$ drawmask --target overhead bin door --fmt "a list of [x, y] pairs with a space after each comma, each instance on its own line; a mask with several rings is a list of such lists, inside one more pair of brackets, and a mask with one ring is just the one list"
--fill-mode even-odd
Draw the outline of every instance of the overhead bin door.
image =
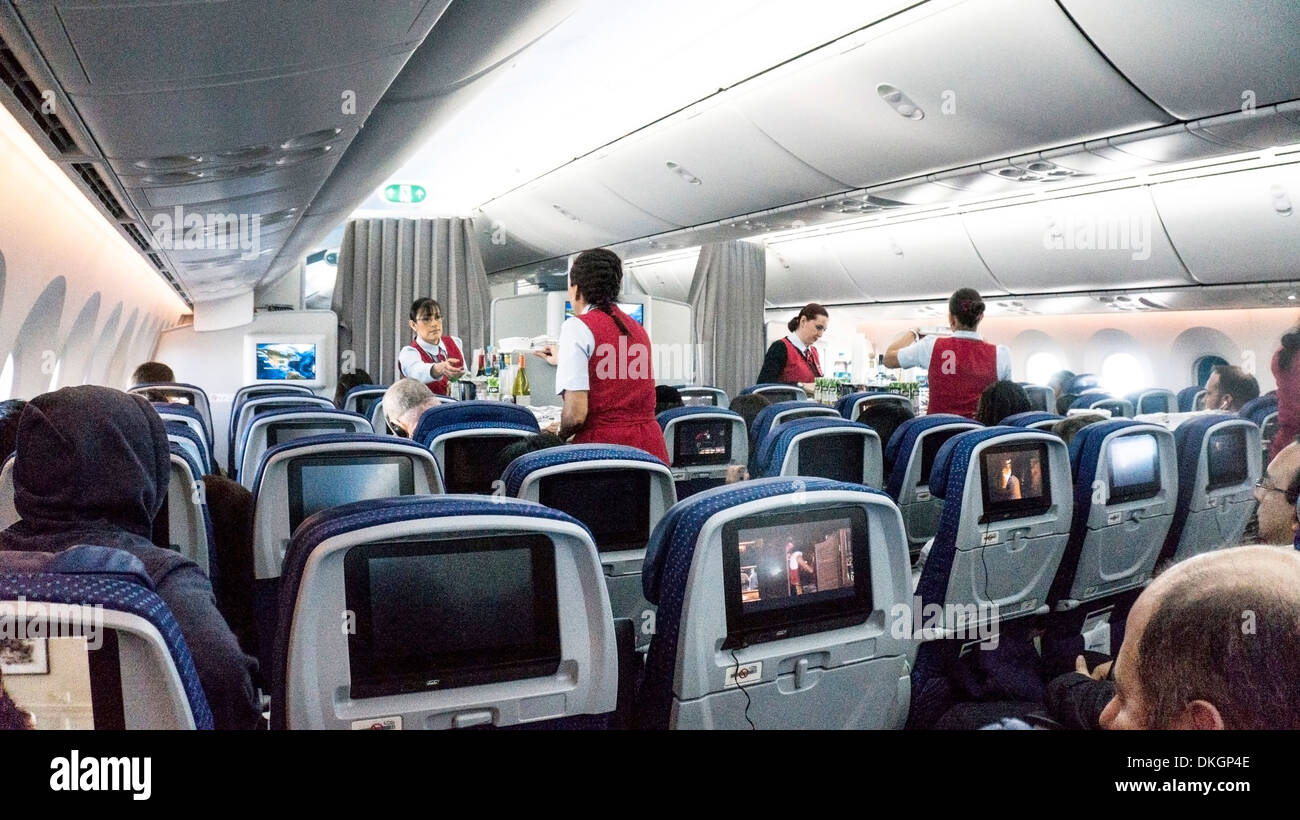
[[939, 218], [878, 227], [832, 235], [829, 247], [853, 281], [866, 292], [877, 294], [883, 301], [946, 298], [958, 287], [973, 287], [985, 295], [1007, 293], [1006, 289], [993, 279], [972, 245], [958, 216], [948, 216]]
[[1251, 0], [1247, 3], [1209, 0], [1059, 0], [1068, 13], [1112, 63], [1147, 96], [1180, 119], [1187, 120], [1300, 98], [1300, 6], [1293, 0]]
[[[743, 93], [735, 105], [759, 128], [799, 158], [828, 175], [860, 187], [1018, 153], [1159, 125], [1170, 118], [1136, 92], [1093, 48], [1054, 3], [1015, 0], [985, 0], [981, 2], [929, 3], [864, 31], [860, 47], [756, 81], [754, 90]], [[895, 86], [924, 112], [924, 119], [906, 119], [879, 95], [880, 84]]]
[[769, 244], [767, 255], [766, 302], [776, 305], [801, 305], [811, 302], [833, 303], [840, 302], [878, 302], [878, 297], [862, 289], [845, 271], [824, 237], [794, 241]]
[[1166, 237], [1149, 195], [1143, 187], [972, 212], [961, 215], [973, 243], [994, 277], [1014, 293], [1055, 292], [1169, 286], [1193, 284]]
[[1300, 275], [1296, 267], [1296, 252], [1300, 244], [1300, 165], [1294, 164], [1161, 184], [1151, 187], [1151, 194], [1169, 236], [1188, 270], [1199, 283], [1213, 284], [1292, 279]]

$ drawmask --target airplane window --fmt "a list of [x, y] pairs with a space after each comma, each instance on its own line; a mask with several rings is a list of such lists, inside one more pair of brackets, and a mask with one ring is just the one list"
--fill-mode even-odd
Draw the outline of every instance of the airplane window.
[[1106, 390], [1112, 395], [1122, 397], [1146, 386], [1144, 368], [1136, 357], [1127, 353], [1116, 353], [1107, 357], [1103, 362], [1101, 372], [1101, 381]]
[[7, 400], [11, 397], [14, 377], [14, 360], [11, 352], [6, 358], [3, 368], [0, 372], [0, 401]]
[[58, 389], [61, 372], [62, 359], [60, 357], [56, 362], [52, 371], [49, 387], [49, 392]]
[[1028, 359], [1026, 366], [1026, 377], [1031, 384], [1046, 385], [1052, 375], [1062, 369], [1059, 359], [1056, 355], [1044, 352], [1033, 353]]
[[1195, 383], [1202, 386], [1206, 384], [1212, 371], [1215, 366], [1224, 365], [1228, 364], [1227, 360], [1217, 355], [1205, 355], [1198, 358], [1193, 365]]

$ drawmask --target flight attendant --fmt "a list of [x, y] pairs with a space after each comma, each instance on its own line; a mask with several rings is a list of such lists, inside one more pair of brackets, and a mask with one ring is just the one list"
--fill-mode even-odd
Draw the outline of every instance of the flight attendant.
[[768, 347], [756, 384], [781, 383], [800, 386], [811, 395], [814, 387], [814, 380], [823, 375], [817, 351], [813, 345], [825, 332], [828, 325], [828, 313], [824, 307], [816, 303], [808, 303], [787, 325], [789, 334]]
[[443, 333], [443, 321], [441, 308], [436, 300], [426, 297], [415, 300], [411, 305], [408, 323], [414, 334], [411, 344], [403, 347], [399, 353], [398, 362], [399, 377], [413, 378], [425, 384], [437, 395], [448, 396], [451, 379], [458, 378], [465, 373], [461, 339]]
[[576, 314], [563, 323], [557, 346], [535, 354], [556, 365], [556, 390], [563, 393], [563, 407], [557, 433], [566, 440], [571, 436], [574, 443], [602, 443], [627, 445], [640, 448], [667, 463], [669, 459], [661, 430], [654, 416], [656, 397], [650, 341], [644, 328], [616, 306], [623, 275], [620, 257], [607, 249], [592, 249], [577, 255], [569, 272], [568, 298]]
[[1011, 379], [1011, 355], [1008, 347], [984, 342], [976, 330], [984, 315], [985, 305], [977, 291], [962, 287], [949, 298], [949, 323], [953, 333], [946, 337], [930, 335], [924, 337], [916, 330], [909, 330], [891, 343], [884, 355], [885, 367], [919, 367], [928, 369], [929, 400], [928, 414], [949, 413], [974, 419], [982, 392], [993, 382]]

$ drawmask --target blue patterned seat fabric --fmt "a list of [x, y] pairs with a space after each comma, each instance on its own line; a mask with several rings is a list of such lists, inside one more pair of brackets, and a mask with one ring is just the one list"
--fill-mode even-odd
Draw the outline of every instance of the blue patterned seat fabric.
[[978, 427], [977, 423], [965, 417], [953, 414], [934, 414], [915, 418], [904, 422], [897, 427], [886, 446], [883, 454], [885, 463], [892, 466], [884, 489], [896, 502], [901, 496], [908, 466], [908, 459], [917, 449], [917, 440], [926, 432], [935, 428], [951, 424], [963, 424]]
[[634, 461], [662, 467], [663, 461], [638, 448], [621, 445], [599, 444], [577, 444], [550, 448], [522, 455], [511, 462], [503, 476], [506, 495], [513, 497], [517, 496], [524, 479], [534, 471], [553, 466], [583, 462], [617, 460]]
[[768, 477], [779, 476], [782, 464], [797, 435], [814, 431], [833, 430], [838, 433], [855, 432], [865, 435], [874, 432], [869, 426], [839, 418], [826, 417], [801, 419], [781, 424], [771, 430], [758, 447], [756, 464], [761, 474]]

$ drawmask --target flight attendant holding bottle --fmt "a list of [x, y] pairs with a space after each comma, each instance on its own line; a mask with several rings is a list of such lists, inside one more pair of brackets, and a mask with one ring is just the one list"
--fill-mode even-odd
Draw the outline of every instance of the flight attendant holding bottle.
[[603, 443], [628, 445], [642, 449], [667, 463], [669, 459], [664, 440], [654, 414], [656, 398], [650, 341], [645, 329], [616, 305], [623, 277], [621, 259], [606, 248], [585, 251], [576, 257], [569, 272], [568, 297], [575, 315], [563, 323], [557, 345], [535, 353], [557, 367], [555, 388], [564, 395], [561, 418], [557, 431], [561, 438], [573, 437], [573, 443]]
[[411, 305], [408, 323], [414, 334], [411, 344], [403, 347], [399, 353], [398, 362], [399, 377], [408, 377], [424, 382], [436, 395], [449, 396], [450, 380], [457, 379], [465, 373], [461, 339], [443, 333], [442, 311], [436, 300], [426, 297], [415, 300]]

